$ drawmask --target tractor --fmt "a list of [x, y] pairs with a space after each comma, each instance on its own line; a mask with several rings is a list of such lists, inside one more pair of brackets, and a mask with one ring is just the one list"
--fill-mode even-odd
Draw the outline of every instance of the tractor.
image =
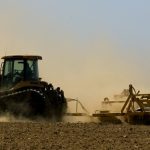
[[50, 120], [61, 121], [67, 109], [67, 103], [63, 90], [61, 90], [58, 86], [55, 90], [51, 82], [50, 84], [44, 81], [39, 77], [38, 62], [39, 60], [43, 60], [41, 56], [25, 55], [14, 55], [10, 56], [6, 56], [2, 57], [3, 61], [1, 64], [0, 75], [0, 115], [4, 115], [8, 113], [16, 117], [24, 117], [32, 120], [36, 120], [40, 118], [47, 120]]

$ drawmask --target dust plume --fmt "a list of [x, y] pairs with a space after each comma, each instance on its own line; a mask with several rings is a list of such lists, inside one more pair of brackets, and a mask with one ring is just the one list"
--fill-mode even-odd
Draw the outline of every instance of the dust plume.
[[0, 122], [30, 122], [32, 121], [28, 119], [23, 117], [24, 116], [20, 116], [16, 118], [15, 116], [9, 113], [4, 113], [0, 115]]
[[[40, 63], [40, 75], [42, 79], [53, 84], [55, 87], [60, 86], [64, 91], [66, 97], [78, 99], [84, 104], [91, 113], [96, 109], [99, 109], [104, 97], [109, 97], [121, 92], [125, 87], [126, 89], [131, 81], [136, 81], [135, 77], [137, 73], [136, 67], [133, 71], [130, 65], [121, 58], [119, 52], [119, 47], [113, 43], [115, 42], [109, 38], [105, 39], [102, 37], [93, 37], [81, 45], [77, 39], [73, 38], [68, 33], [68, 38], [66, 35], [65, 37], [59, 36], [57, 40], [55, 38], [53, 39], [56, 44], [52, 44], [46, 43], [41, 40], [37, 39], [37, 43], [34, 49], [34, 45], [28, 45], [28, 43], [25, 44], [25, 49], [19, 49], [21, 46], [9, 48], [10, 49], [0, 51], [0, 55], [3, 56], [6, 52], [6, 55], [18, 54], [33, 55], [33, 54], [42, 55], [43, 59]], [[35, 49], [38, 47], [39, 51]], [[44, 47], [41, 46], [44, 45]]]

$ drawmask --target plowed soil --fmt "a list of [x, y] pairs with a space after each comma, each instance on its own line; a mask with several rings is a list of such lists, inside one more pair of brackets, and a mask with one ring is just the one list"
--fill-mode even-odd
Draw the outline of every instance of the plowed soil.
[[62, 150], [60, 149], [69, 150], [87, 150], [87, 149], [91, 150], [95, 149], [96, 150], [123, 150], [127, 149], [132, 150], [138, 149], [139, 150], [150, 150], [150, 126], [139, 125], [135, 125], [119, 124], [120, 125], [106, 124], [106, 125], [98, 123], [46, 123], [20, 122], [0, 122], [0, 150], [39, 150], [43, 149], [50, 150]]

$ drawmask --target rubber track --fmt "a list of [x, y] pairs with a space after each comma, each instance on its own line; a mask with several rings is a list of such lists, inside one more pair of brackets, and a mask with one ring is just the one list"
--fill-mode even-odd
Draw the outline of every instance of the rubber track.
[[45, 101], [46, 98], [43, 93], [43, 92], [40, 91], [35, 89], [25, 89], [27, 90], [22, 90], [15, 92], [13, 92], [3, 96], [0, 96], [0, 99], [7, 98], [21, 94], [31, 92], [33, 92], [39, 94]]

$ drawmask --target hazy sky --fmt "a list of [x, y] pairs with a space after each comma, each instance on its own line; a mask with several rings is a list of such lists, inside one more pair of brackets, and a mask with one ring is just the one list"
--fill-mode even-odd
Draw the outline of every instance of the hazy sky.
[[112, 95], [122, 91], [124, 87], [127, 88], [129, 83], [133, 83], [136, 87], [141, 89], [150, 90], [150, 67], [149, 63], [150, 49], [150, 8], [150, 0], [0, 0], [0, 55], [23, 54], [38, 54], [43, 56], [43, 61], [40, 66], [41, 75], [43, 79], [53, 83], [55, 87], [59, 86], [63, 88], [66, 94], [66, 97], [79, 98], [83, 103], [92, 102], [98, 103], [105, 96]]

